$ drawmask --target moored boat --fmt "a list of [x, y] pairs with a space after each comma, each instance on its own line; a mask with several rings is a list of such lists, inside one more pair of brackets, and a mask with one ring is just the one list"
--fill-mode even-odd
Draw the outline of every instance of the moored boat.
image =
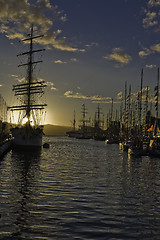
[[159, 109], [159, 69], [158, 67], [157, 76], [157, 84], [155, 88], [155, 109], [156, 115], [154, 125], [152, 130], [153, 136], [150, 140], [149, 147], [149, 154], [152, 156], [160, 157], [160, 132], [158, 123]]

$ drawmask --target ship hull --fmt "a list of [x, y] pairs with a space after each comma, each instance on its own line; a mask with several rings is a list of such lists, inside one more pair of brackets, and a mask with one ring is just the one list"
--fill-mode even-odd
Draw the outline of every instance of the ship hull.
[[43, 132], [41, 128], [36, 128], [29, 126], [24, 126], [22, 127], [17, 127], [12, 129], [13, 143], [12, 141], [13, 148], [20, 149], [30, 149], [41, 148], [42, 144], [42, 140]]

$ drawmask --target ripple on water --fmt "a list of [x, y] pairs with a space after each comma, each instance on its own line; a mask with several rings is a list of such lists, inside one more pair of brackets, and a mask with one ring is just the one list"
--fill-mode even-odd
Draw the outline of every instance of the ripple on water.
[[83, 239], [153, 239], [159, 239], [160, 235], [159, 224], [160, 226], [160, 173], [160, 163], [159, 159], [144, 157], [137, 159], [128, 159], [127, 155], [120, 152], [118, 145], [105, 145], [104, 142], [98, 142], [91, 140], [81, 140], [59, 137], [45, 137], [45, 142], [49, 142], [51, 148], [42, 150], [36, 153], [11, 152], [7, 154], [0, 164], [0, 182], [1, 186], [0, 203], [1, 208], [0, 231], [0, 239], [50, 239]]

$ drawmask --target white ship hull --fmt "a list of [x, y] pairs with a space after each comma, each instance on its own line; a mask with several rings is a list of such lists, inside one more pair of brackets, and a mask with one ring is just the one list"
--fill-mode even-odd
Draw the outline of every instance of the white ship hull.
[[43, 134], [42, 129], [38, 128], [36, 128], [29, 126], [23, 126], [21, 127], [17, 127], [12, 129], [13, 143], [13, 147], [16, 148], [28, 148], [26, 149], [33, 148], [40, 148], [42, 145], [42, 138]]

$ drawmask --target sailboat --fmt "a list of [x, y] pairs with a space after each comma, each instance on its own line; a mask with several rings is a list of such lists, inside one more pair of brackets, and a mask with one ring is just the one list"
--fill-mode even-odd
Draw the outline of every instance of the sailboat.
[[74, 109], [74, 114], [73, 125], [73, 129], [70, 131], [69, 131], [65, 133], [69, 136], [67, 137], [76, 138], [78, 136], [79, 136], [80, 133], [76, 130], [76, 120], [75, 115], [75, 111]]
[[157, 76], [157, 86], [155, 88], [156, 93], [155, 94], [155, 107], [156, 113], [155, 120], [153, 128], [153, 135], [151, 139], [150, 138], [149, 149], [149, 154], [152, 156], [160, 157], [160, 138], [159, 121], [159, 117], [158, 119], [159, 113], [159, 69], [158, 67]]
[[102, 114], [99, 104], [98, 105], [96, 114], [95, 112], [95, 117], [94, 132], [94, 140], [100, 141], [104, 141], [106, 140], [106, 136], [105, 132], [102, 128], [104, 121], [100, 119], [101, 114]]
[[44, 113], [45, 108], [47, 105], [39, 102], [44, 93], [44, 88], [47, 86], [43, 80], [36, 80], [33, 76], [33, 72], [34, 66], [39, 63], [43, 61], [34, 61], [34, 54], [38, 52], [44, 51], [45, 49], [34, 50], [33, 43], [34, 39], [43, 37], [43, 35], [33, 36], [33, 24], [30, 33], [26, 39], [22, 40], [24, 42], [29, 42], [29, 51], [21, 53], [16, 56], [28, 56], [28, 60], [27, 63], [18, 66], [27, 66], [27, 76], [25, 82], [21, 84], [13, 85], [13, 90], [14, 94], [20, 101], [19, 105], [8, 107], [13, 112], [18, 111], [19, 115], [19, 121], [17, 125], [11, 129], [11, 131], [13, 138], [13, 147], [18, 148], [39, 148], [42, 146], [43, 126], [44, 125], [40, 125], [40, 119]]
[[93, 138], [93, 134], [91, 130], [91, 127], [90, 127], [86, 124], [90, 122], [90, 121], [86, 119], [87, 109], [85, 106], [85, 104], [83, 104], [82, 107], [82, 119], [80, 121], [83, 123], [80, 125], [79, 126], [78, 136], [77, 134], [76, 137], [78, 139], [91, 139]]
[[129, 109], [130, 102], [131, 86], [130, 86], [129, 90], [129, 94], [127, 97], [127, 82], [125, 82], [125, 88], [124, 105], [124, 110], [123, 107], [123, 99], [122, 97], [121, 108], [121, 115], [120, 132], [120, 137], [119, 146], [122, 151], [127, 151], [128, 153], [128, 150], [131, 144], [131, 140], [129, 134], [128, 124], [129, 116], [130, 111], [128, 111]]

